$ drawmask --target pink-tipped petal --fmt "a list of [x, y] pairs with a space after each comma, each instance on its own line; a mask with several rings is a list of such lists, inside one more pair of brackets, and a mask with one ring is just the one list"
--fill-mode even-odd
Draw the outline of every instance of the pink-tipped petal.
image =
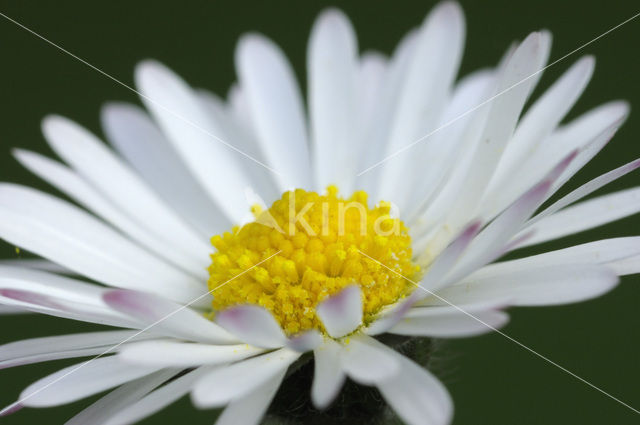
[[418, 290], [425, 296], [429, 296], [429, 291], [434, 291], [441, 287], [443, 283], [443, 278], [454, 266], [481, 229], [482, 225], [481, 221], [474, 221], [465, 228], [456, 239], [453, 240], [434, 261], [427, 271], [427, 273], [423, 280], [420, 282]]
[[640, 168], [640, 159], [637, 159], [602, 175], [586, 183], [560, 199], [528, 221], [525, 226], [529, 227], [546, 217], [579, 200], [592, 193], [600, 188], [637, 169]]
[[347, 287], [337, 294], [320, 303], [316, 309], [316, 313], [322, 322], [328, 334], [334, 338], [340, 338], [352, 332], [362, 324], [363, 307], [362, 294], [358, 285], [352, 285]]
[[496, 218], [475, 237], [463, 256], [453, 269], [446, 277], [441, 287], [454, 283], [478, 268], [494, 260], [504, 252], [504, 248], [512, 237], [518, 232], [526, 221], [546, 198], [553, 183], [562, 173], [576, 156], [575, 150], [560, 161], [544, 179], [526, 192], [514, 203]]
[[251, 305], [242, 305], [227, 309], [217, 314], [216, 321], [220, 326], [244, 342], [260, 347], [267, 348], [278, 348], [284, 346], [287, 342], [286, 337], [280, 326], [271, 313], [262, 307]]
[[24, 406], [24, 405], [19, 402], [15, 402], [11, 404], [0, 410], [0, 417], [7, 416], [12, 414], [15, 413], [25, 407]]
[[317, 330], [313, 329], [311, 330], [292, 337], [287, 341], [287, 347], [295, 351], [302, 352], [312, 351], [322, 344], [323, 340], [322, 336]]
[[12, 299], [18, 301], [30, 304], [34, 304], [40, 306], [57, 310], [64, 310], [65, 308], [50, 298], [44, 295], [34, 292], [16, 289], [0, 289], [0, 296]]
[[218, 344], [230, 344], [238, 341], [214, 323], [206, 319], [200, 314], [190, 308], [148, 293], [126, 290], [113, 290], [104, 294], [103, 299], [109, 306], [125, 314], [140, 320], [147, 324], [148, 329], [158, 333], [163, 333], [167, 335], [194, 341]]

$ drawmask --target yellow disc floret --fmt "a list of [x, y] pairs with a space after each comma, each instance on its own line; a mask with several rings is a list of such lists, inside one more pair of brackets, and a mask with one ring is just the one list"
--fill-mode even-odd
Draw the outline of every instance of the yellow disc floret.
[[256, 207], [252, 208], [256, 220], [241, 227], [237, 226], [222, 235], [215, 236], [210, 240], [217, 251], [211, 255], [209, 287], [212, 291], [214, 313], [235, 305], [253, 304], [262, 306], [271, 312], [288, 335], [314, 328], [322, 330], [322, 326], [314, 311], [318, 303], [349, 285], [356, 284], [362, 288], [365, 323], [383, 307], [394, 302], [405, 295], [412, 286], [403, 276], [413, 279], [420, 270], [412, 261], [411, 240], [403, 223], [397, 218], [391, 217], [389, 203], [380, 203], [372, 209], [367, 207], [367, 192], [357, 191], [348, 199], [339, 198], [335, 186], [330, 186], [325, 196], [299, 189], [287, 192], [267, 210]]

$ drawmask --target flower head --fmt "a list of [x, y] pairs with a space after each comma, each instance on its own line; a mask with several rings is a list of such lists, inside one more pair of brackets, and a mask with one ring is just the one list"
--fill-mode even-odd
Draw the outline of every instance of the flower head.
[[[232, 232], [211, 239], [216, 251], [211, 258], [209, 289], [216, 292], [213, 301], [214, 311], [221, 311], [230, 306], [247, 303], [261, 306], [269, 310], [289, 335], [314, 328], [322, 330], [322, 325], [316, 314], [318, 303], [355, 283], [361, 288], [364, 322], [370, 322], [383, 306], [393, 304], [415, 287], [404, 277], [415, 278], [420, 268], [412, 261], [411, 238], [400, 220], [389, 215], [390, 207], [387, 203], [369, 210], [366, 193], [358, 192], [346, 200], [338, 197], [336, 187], [330, 187], [326, 196], [300, 189], [286, 193], [267, 210], [256, 213], [256, 221], [234, 228]], [[249, 271], [235, 279], [238, 274]]]
[[423, 365], [424, 356], [414, 346], [434, 338], [471, 336], [497, 329], [507, 323], [506, 307], [561, 304], [596, 297], [617, 285], [619, 275], [640, 272], [640, 238], [607, 239], [508, 261], [498, 261], [506, 253], [600, 225], [640, 210], [636, 188], [577, 203], [583, 197], [640, 166], [636, 160], [590, 182], [552, 203], [546, 201], [606, 144], [629, 113], [625, 102], [607, 103], [566, 124], [560, 124], [589, 81], [595, 61], [590, 57], [580, 59], [523, 113], [524, 107], [547, 61], [551, 40], [549, 32], [535, 32], [506, 54], [494, 69], [480, 70], [456, 80], [464, 39], [464, 19], [459, 5], [448, 2], [435, 7], [418, 30], [408, 33], [390, 58], [378, 53], [359, 54], [352, 25], [339, 10], [323, 12], [312, 29], [308, 52], [308, 103], [306, 107], [290, 66], [278, 47], [260, 34], [241, 38], [236, 57], [238, 80], [226, 100], [191, 87], [163, 65], [147, 60], [136, 68], [136, 83], [147, 112], [133, 105], [109, 104], [102, 110], [105, 133], [117, 154], [84, 128], [62, 117], [46, 117], [43, 134], [66, 165], [32, 152], [15, 150], [17, 160], [85, 208], [25, 186], [0, 184], [0, 238], [44, 258], [45, 262], [0, 265], [0, 302], [3, 306], [121, 328], [114, 330], [26, 340], [0, 346], [0, 366], [7, 367], [55, 359], [94, 356], [29, 385], [4, 415], [25, 407], [56, 406], [118, 387], [76, 416], [77, 423], [126, 424], [144, 418], [188, 393], [200, 408], [226, 407], [217, 423], [258, 423], [269, 408], [287, 398], [278, 390], [283, 381], [309, 397], [310, 414], [329, 421], [337, 408], [344, 417], [349, 400], [333, 403], [346, 381], [373, 386], [401, 419], [410, 424], [448, 424], [453, 414], [452, 402], [444, 386]]

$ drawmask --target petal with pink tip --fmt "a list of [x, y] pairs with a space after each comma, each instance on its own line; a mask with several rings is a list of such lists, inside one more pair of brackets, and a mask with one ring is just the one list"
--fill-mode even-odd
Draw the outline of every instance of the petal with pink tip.
[[151, 294], [136, 291], [120, 290], [113, 290], [104, 294], [103, 299], [109, 306], [121, 312], [143, 321], [148, 324], [147, 328], [153, 328], [155, 332], [188, 340], [218, 344], [230, 344], [238, 341], [218, 326], [187, 306], [178, 304]]
[[323, 339], [320, 333], [317, 330], [313, 329], [312, 330], [305, 332], [290, 338], [287, 342], [287, 346], [291, 349], [300, 352], [305, 352], [310, 351], [315, 349], [323, 343]]
[[258, 347], [269, 348], [278, 348], [286, 345], [286, 337], [278, 323], [271, 313], [261, 307], [253, 305], [242, 305], [227, 309], [217, 314], [216, 320], [219, 325], [244, 342]]
[[352, 332], [362, 324], [363, 303], [361, 289], [356, 285], [352, 285], [347, 287], [337, 294], [320, 303], [316, 309], [317, 315], [323, 323], [326, 330], [329, 335], [334, 338], [340, 338]]

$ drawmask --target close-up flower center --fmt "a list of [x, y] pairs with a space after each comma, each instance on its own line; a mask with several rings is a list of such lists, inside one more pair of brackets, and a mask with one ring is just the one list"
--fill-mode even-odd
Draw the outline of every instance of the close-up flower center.
[[329, 186], [325, 195], [300, 189], [286, 192], [268, 209], [252, 208], [256, 220], [242, 226], [236, 226], [229, 232], [212, 237], [211, 241], [216, 250], [211, 256], [209, 287], [213, 292], [213, 312], [246, 303], [262, 306], [271, 312], [288, 335], [311, 329], [324, 330], [315, 312], [317, 304], [349, 285], [356, 284], [362, 288], [365, 324], [384, 306], [393, 303], [406, 294], [413, 285], [403, 277], [414, 278], [420, 271], [419, 266], [412, 262], [411, 239], [403, 222], [391, 215], [391, 204], [382, 201], [372, 208], [368, 207], [366, 191], [357, 191], [348, 199], [341, 198], [336, 187]]

